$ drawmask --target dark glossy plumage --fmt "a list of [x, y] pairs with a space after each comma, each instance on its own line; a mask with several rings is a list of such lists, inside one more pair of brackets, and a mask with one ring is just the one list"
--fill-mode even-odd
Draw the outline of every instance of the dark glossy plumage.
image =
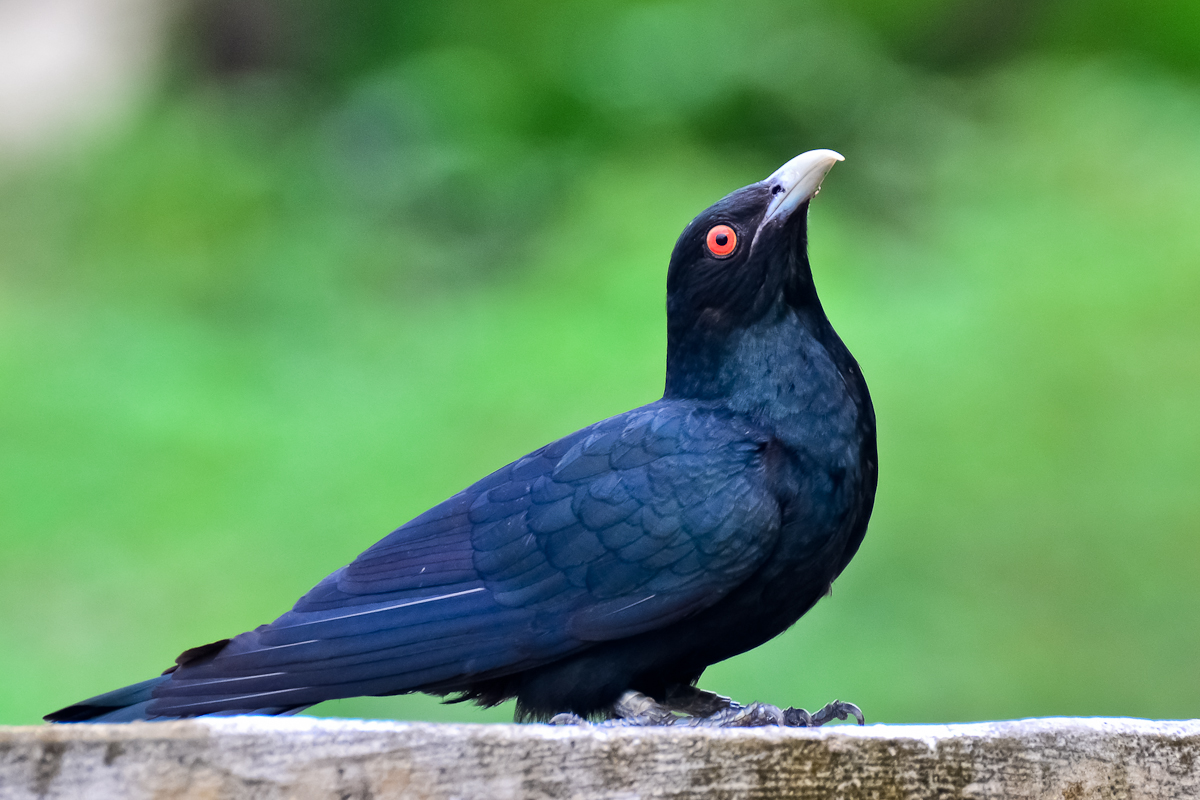
[[[782, 632], [824, 595], [860, 545], [872, 506], [876, 479], [874, 416], [862, 374], [820, 309], [805, 253], [808, 197], [779, 212], [773, 178], [733, 193], [697, 217], [678, 239], [668, 275], [668, 344], [666, 390], [663, 399], [585, 428], [523, 457], [414, 519], [326, 578], [276, 621], [228, 640], [187, 651], [168, 674], [50, 714], [51, 721], [111, 721], [224, 713], [284, 713], [332, 698], [424, 691], [494, 703], [516, 695], [521, 715], [541, 719], [565, 710], [585, 715], [604, 711], [629, 688], [660, 699], [672, 686], [693, 684], [708, 665], [751, 648]], [[735, 228], [739, 246], [725, 259], [706, 250], [705, 233], [718, 222]]]

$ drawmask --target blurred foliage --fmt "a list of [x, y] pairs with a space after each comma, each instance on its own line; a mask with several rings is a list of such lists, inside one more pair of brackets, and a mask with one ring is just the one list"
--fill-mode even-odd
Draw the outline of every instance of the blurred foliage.
[[[861, 703], [872, 721], [937, 721], [1059, 714], [1200, 715], [1198, 612], [1200, 433], [1200, 236], [1192, 218], [1200, 200], [1200, 94], [1196, 86], [1200, 20], [1194, 4], [849, 0], [842, 4], [777, 2], [396, 4], [361, 0], [201, 0], [182, 16], [160, 90], [128, 127], [85, 149], [33, 165], [3, 164], [0, 192], [0, 647], [0, 722], [32, 722], [52, 708], [158, 673], [182, 649], [258, 625], [397, 524], [531, 448], [661, 393], [664, 270], [674, 237], [697, 211], [806, 148], [831, 147], [846, 153], [811, 213], [813, 264], [829, 315], [862, 364], [878, 405], [882, 474], [877, 511], [864, 547], [828, 599], [784, 637], [710, 670], [701, 685], [742, 698], [818, 706], [835, 696]], [[487, 721], [510, 716], [411, 696], [326, 703], [316, 712]]]

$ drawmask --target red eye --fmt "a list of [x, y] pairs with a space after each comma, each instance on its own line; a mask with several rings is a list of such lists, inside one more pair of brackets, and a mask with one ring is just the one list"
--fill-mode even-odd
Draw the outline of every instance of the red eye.
[[709, 251], [715, 256], [722, 258], [728, 256], [735, 250], [737, 243], [737, 233], [729, 226], [724, 224], [715, 226], [708, 231], [706, 238], [706, 244]]

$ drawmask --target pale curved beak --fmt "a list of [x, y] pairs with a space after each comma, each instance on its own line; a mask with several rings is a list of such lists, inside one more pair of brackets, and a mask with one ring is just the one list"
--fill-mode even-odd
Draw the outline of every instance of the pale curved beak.
[[846, 160], [840, 153], [826, 149], [817, 149], [800, 154], [783, 165], [763, 182], [773, 193], [763, 223], [785, 219], [801, 204], [816, 195], [825, 176], [835, 163]]

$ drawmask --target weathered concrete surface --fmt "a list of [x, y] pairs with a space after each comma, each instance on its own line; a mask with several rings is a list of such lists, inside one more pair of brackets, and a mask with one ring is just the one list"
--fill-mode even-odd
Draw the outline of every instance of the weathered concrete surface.
[[965, 725], [840, 727], [812, 730], [593, 729], [534, 725], [436, 725], [311, 719], [243, 717], [180, 722], [0, 728], [0, 798], [168, 798], [216, 800], [223, 798], [336, 798], [340, 800], [400, 798], [594, 798], [630, 800], [637, 798], [980, 798], [1083, 800], [1090, 798], [1200, 798], [1200, 722], [1156, 722], [1126, 719], [1051, 719]]

